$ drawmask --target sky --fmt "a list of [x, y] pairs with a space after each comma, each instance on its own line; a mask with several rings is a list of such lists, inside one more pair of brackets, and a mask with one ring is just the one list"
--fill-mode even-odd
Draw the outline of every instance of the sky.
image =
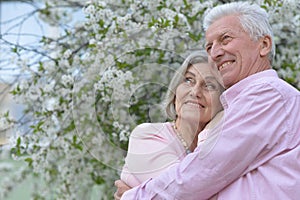
[[[34, 44], [38, 40], [34, 37], [28, 36], [33, 34], [37, 35], [42, 33], [42, 29], [49, 29], [45, 26], [39, 25], [36, 20], [32, 16], [26, 19], [25, 15], [30, 12], [34, 10], [34, 8], [28, 4], [19, 2], [12, 1], [8, 2], [4, 2], [0, 0], [0, 30], [1, 38], [11, 43], [22, 45], [27, 45]], [[13, 64], [14, 62], [13, 54], [10, 47], [4, 44], [0, 40], [0, 113], [4, 112], [9, 111], [12, 116], [18, 118], [21, 114], [21, 106], [14, 102], [12, 97], [9, 92], [10, 90], [8, 85], [12, 85], [22, 78], [26, 77], [24, 73], [21, 73], [20, 69], [17, 65]], [[21, 22], [23, 26], [18, 26]], [[20, 37], [19, 35], [29, 35]]]
[[[17, 1], [0, 1], [0, 34], [3, 39], [15, 44], [23, 45], [29, 47], [36, 45], [40, 39], [40, 36], [44, 35], [50, 37], [54, 37], [59, 34], [59, 29], [56, 27], [52, 27], [44, 23], [39, 19], [37, 19], [37, 15], [31, 16], [27, 15], [36, 9], [30, 3], [26, 3]], [[0, 83], [8, 83], [15, 82], [17, 77], [19, 77], [20, 73], [19, 66], [11, 64], [16, 60], [12, 59], [11, 48], [10, 48], [2, 43], [0, 43]], [[79, 18], [83, 18], [82, 12], [74, 13], [73, 21]], [[23, 78], [25, 74], [21, 74]]]
[[[42, 22], [36, 16], [32, 16], [28, 17], [28, 13], [29, 13], [36, 9], [31, 4], [17, 1], [4, 1], [6, 2], [0, 0], [0, 36], [2, 39], [14, 44], [22, 45], [30, 48], [37, 44], [40, 39], [40, 36], [44, 35], [50, 37], [54, 37], [60, 33], [57, 27], [51, 27]], [[21, 71], [19, 66], [13, 63], [18, 59], [14, 57], [12, 52], [11, 47], [6, 45], [0, 39], [0, 112], [2, 113], [3, 110], [10, 110], [10, 113], [16, 116], [20, 116], [20, 106], [14, 103], [7, 87], [8, 85], [12, 85], [16, 83], [21, 79], [27, 77], [25, 73]], [[76, 14], [75, 17], [81, 17], [82, 19], [82, 14]], [[29, 60], [28, 54], [22, 56], [23, 58], [27, 56]]]
[[[26, 15], [35, 9], [29, 4], [20, 2], [11, 1], [7, 2], [0, 1], [0, 29], [1, 37], [9, 42], [16, 44], [23, 45], [29, 45], [33, 44], [37, 42], [37, 38], [32, 36], [42, 34], [43, 30], [47, 32], [50, 28], [43, 24], [39, 24], [37, 20], [33, 17], [26, 17]], [[15, 81], [16, 77], [20, 74], [19, 68], [11, 63], [15, 62], [12, 58], [11, 49], [7, 46], [0, 42], [0, 82], [4, 83], [9, 82]], [[19, 36], [22, 35], [22, 37]]]

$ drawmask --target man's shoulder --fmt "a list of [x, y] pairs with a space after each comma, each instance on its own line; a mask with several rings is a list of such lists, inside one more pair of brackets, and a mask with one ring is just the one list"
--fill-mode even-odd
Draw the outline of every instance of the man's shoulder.
[[293, 86], [284, 80], [280, 78], [272, 77], [263, 77], [265, 78], [258, 79], [252, 82], [254, 83], [250, 84], [248, 88], [249, 92], [259, 93], [262, 92], [271, 93], [275, 93], [279, 95], [284, 99], [291, 98], [294, 96], [299, 96], [300, 94], [299, 90], [298, 90]]

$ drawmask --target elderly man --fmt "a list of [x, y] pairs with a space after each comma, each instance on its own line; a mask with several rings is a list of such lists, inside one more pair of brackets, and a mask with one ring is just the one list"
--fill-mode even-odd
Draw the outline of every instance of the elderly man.
[[[211, 135], [218, 135], [218, 137], [208, 138], [198, 145], [194, 152], [185, 157], [182, 162], [170, 169], [156, 178], [150, 179], [139, 186], [125, 192], [121, 199], [133, 200], [160, 199], [199, 200], [213, 198], [225, 200], [249, 199], [281, 199], [297, 200], [300, 196], [300, 121], [299, 113], [300, 109], [300, 92], [279, 78], [271, 66], [275, 50], [272, 31], [268, 19], [267, 13], [261, 7], [245, 2], [235, 2], [215, 7], [205, 16], [204, 25], [206, 32], [206, 49], [209, 55], [209, 60], [214, 66], [212, 70], [220, 79], [226, 89], [221, 98], [224, 109], [224, 117], [220, 129], [211, 131]], [[121, 195], [125, 186], [118, 180], [115, 185], [119, 188], [115, 196]]]

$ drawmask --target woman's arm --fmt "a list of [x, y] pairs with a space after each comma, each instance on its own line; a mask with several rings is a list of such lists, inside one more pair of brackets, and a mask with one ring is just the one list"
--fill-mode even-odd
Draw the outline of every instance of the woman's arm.
[[174, 134], [170, 132], [170, 124], [166, 123], [145, 123], [136, 127], [133, 131], [130, 137], [127, 155], [125, 160], [125, 164], [123, 170], [121, 174], [121, 178], [125, 183], [131, 187], [136, 186], [149, 179], [157, 176], [163, 171], [176, 163], [178, 163], [184, 155], [184, 149]]

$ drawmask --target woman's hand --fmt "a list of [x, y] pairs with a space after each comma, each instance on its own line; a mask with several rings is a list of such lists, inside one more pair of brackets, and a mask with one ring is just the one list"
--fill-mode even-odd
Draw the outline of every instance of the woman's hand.
[[117, 191], [114, 194], [114, 199], [116, 200], [120, 200], [122, 196], [124, 193], [125, 192], [130, 189], [132, 188], [130, 187], [121, 180], [117, 180], [114, 185], [117, 187]]

